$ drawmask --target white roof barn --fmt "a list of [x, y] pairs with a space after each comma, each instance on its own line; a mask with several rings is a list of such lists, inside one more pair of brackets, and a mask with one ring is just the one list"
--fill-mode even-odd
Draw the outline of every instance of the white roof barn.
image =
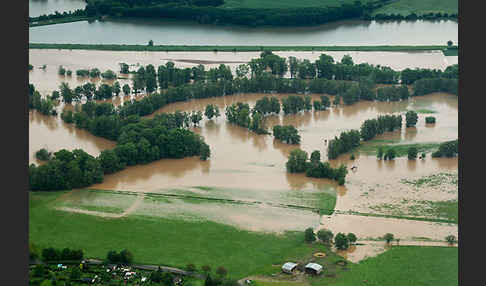
[[292, 273], [292, 272], [295, 268], [297, 265], [296, 263], [288, 262], [286, 262], [282, 267], [282, 271], [286, 273]]
[[306, 272], [314, 274], [318, 274], [322, 271], [323, 267], [320, 265], [316, 263], [308, 263], [305, 267]]

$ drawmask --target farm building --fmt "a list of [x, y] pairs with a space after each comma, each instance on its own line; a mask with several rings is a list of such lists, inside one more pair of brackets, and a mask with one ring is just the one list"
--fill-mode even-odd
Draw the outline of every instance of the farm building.
[[286, 273], [292, 274], [293, 270], [296, 268], [297, 264], [295, 263], [290, 262], [286, 262], [282, 267], [282, 271]]
[[323, 268], [322, 266], [316, 263], [308, 263], [305, 267], [305, 272], [309, 274], [312, 274], [316, 275], [320, 274]]

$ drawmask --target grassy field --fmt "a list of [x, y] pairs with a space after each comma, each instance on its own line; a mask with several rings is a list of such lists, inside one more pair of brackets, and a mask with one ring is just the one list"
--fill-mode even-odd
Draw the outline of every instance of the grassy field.
[[365, 260], [357, 264], [353, 264], [349, 266], [349, 270], [342, 273], [334, 283], [323, 283], [322, 278], [311, 279], [311, 286], [331, 285], [336, 286], [373, 285], [383, 285], [406, 286], [417, 285], [458, 286], [458, 248], [454, 247], [442, 247], [394, 246], [393, 248], [377, 256]]
[[253, 274], [270, 274], [279, 271], [280, 265], [288, 259], [310, 255], [317, 251], [327, 251], [322, 245], [306, 245], [303, 240], [303, 232], [289, 232], [282, 235], [245, 231], [229, 226], [206, 221], [200, 222], [191, 222], [143, 216], [129, 216], [119, 219], [111, 219], [81, 214], [71, 213], [55, 210], [56, 199], [65, 192], [36, 192], [29, 195], [30, 208], [29, 213], [29, 240], [36, 244], [40, 249], [51, 246], [57, 248], [83, 248], [86, 257], [104, 258], [109, 250], [130, 249], [134, 254], [135, 262], [140, 263], [168, 265], [178, 267], [193, 263], [199, 268], [203, 265], [210, 265], [214, 269], [221, 265], [227, 268], [231, 277], [238, 278]]
[[396, 156], [399, 157], [407, 156], [407, 152], [410, 147], [417, 147], [419, 156], [422, 153], [430, 153], [434, 151], [439, 147], [440, 143], [425, 143], [403, 144], [389, 144], [388, 140], [372, 140], [359, 146], [358, 151], [367, 155], [376, 155], [379, 148], [383, 146], [385, 153], [387, 149], [392, 148], [396, 151]]
[[146, 45], [116, 45], [78, 44], [67, 44], [29, 43], [29, 49], [63, 49], [94, 50], [125, 51], [221, 51], [238, 52], [261, 51], [265, 50], [278, 51], [393, 51], [397, 52], [412, 51], [419, 51], [442, 50], [446, 48], [446, 46], [439, 45], [421, 46], [198, 46], [176, 45], [156, 45], [150, 47]]
[[415, 14], [420, 15], [431, 12], [436, 13], [438, 12], [451, 14], [452, 13], [458, 13], [458, 0], [399, 0], [391, 3], [373, 11], [372, 15], [375, 15], [379, 13], [386, 14], [400, 14], [406, 16], [412, 13], [417, 13]]

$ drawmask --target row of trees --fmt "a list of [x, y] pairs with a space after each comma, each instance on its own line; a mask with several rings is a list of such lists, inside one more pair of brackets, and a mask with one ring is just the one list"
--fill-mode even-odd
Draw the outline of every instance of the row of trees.
[[393, 86], [378, 88], [376, 91], [376, 100], [381, 101], [396, 101], [405, 100], [409, 98], [410, 94], [407, 86], [403, 85], [398, 85], [400, 86]]
[[318, 150], [313, 151], [310, 158], [310, 161], [308, 161], [308, 154], [304, 151], [299, 149], [295, 149], [290, 152], [286, 166], [287, 171], [291, 173], [301, 173], [305, 172], [308, 177], [322, 178], [326, 178], [331, 179], [338, 181], [338, 185], [344, 185], [345, 181], [345, 177], [347, 174], [347, 170], [345, 165], [341, 165], [337, 168], [332, 168], [328, 162], [321, 162], [320, 153]]
[[46, 15], [48, 14], [43, 14], [39, 16], [35, 17], [30, 17], [29, 15], [29, 23], [40, 21], [44, 21], [48, 20], [57, 19], [68, 17], [79, 16], [86, 16], [86, 13], [84, 9], [75, 9], [77, 10], [69, 11], [65, 11], [61, 13], [58, 11], [54, 11], [56, 12]]
[[444, 92], [453, 94], [458, 95], [458, 78], [424, 78], [418, 80], [414, 82], [413, 87], [414, 92], [413, 96], [420, 96], [428, 94], [435, 92]]
[[277, 139], [285, 143], [290, 144], [299, 144], [300, 142], [301, 137], [298, 133], [298, 131], [294, 126], [290, 125], [285, 125], [283, 126], [279, 125], [275, 125], [273, 128], [273, 136]]
[[[364, 5], [359, 1], [352, 3], [345, 3], [340, 6], [334, 7], [290, 8], [235, 8], [229, 9], [222, 7], [212, 7], [217, 4], [207, 5], [206, 1], [198, 0], [194, 3], [181, 2], [163, 3], [159, 1], [152, 3], [138, 6], [125, 5], [122, 1], [105, 0], [101, 1], [89, 1], [86, 7], [86, 12], [87, 16], [102, 15], [129, 17], [158, 18], [170, 18], [192, 20], [196, 20], [201, 23], [229, 24], [255, 26], [267, 25], [278, 26], [295, 26], [316, 25], [338, 20], [361, 17], [367, 8], [372, 6]], [[202, 3], [197, 6], [195, 3]]]
[[58, 261], [63, 260], [82, 260], [83, 258], [83, 251], [81, 250], [72, 250], [68, 248], [65, 248], [61, 250], [50, 247], [51, 248], [46, 248], [42, 250], [42, 260], [46, 262]]
[[361, 138], [365, 141], [370, 140], [376, 136], [385, 132], [391, 132], [402, 127], [402, 115], [383, 115], [378, 117], [375, 119], [369, 119], [364, 121], [361, 126], [360, 132]]
[[444, 142], [440, 144], [438, 150], [433, 153], [432, 152], [432, 157], [452, 157], [457, 156], [459, 151], [458, 148], [458, 139], [450, 141]]
[[357, 240], [356, 234], [352, 233], [345, 234], [340, 232], [335, 237], [331, 230], [324, 229], [320, 229], [317, 233], [317, 237], [312, 228], [307, 228], [304, 233], [304, 240], [309, 243], [317, 240], [317, 238], [323, 242], [325, 244], [330, 245], [333, 241], [334, 237], [334, 244], [338, 250], [344, 250], [348, 249], [350, 245], [354, 244]]
[[112, 250], [110, 250], [107, 254], [107, 260], [109, 263], [118, 264], [118, 263], [123, 264], [129, 264], [133, 262], [133, 254], [129, 251], [125, 249], [119, 252]]
[[244, 103], [238, 102], [228, 106], [227, 106], [225, 111], [226, 117], [229, 122], [248, 129], [258, 134], [269, 134], [264, 125], [264, 119], [262, 114], [258, 112], [250, 112], [250, 108], [248, 104]]
[[339, 137], [337, 136], [329, 141], [328, 150], [328, 159], [335, 159], [341, 154], [345, 153], [359, 146], [361, 136], [359, 130], [354, 130], [345, 131], [341, 133]]
[[378, 13], [373, 16], [367, 16], [363, 19], [369, 20], [388, 21], [393, 20], [397, 21], [404, 20], [414, 21], [419, 20], [427, 20], [450, 19], [457, 19], [458, 15], [457, 13], [450, 13], [452, 14], [446, 13], [437, 12], [435, 13], [431, 12], [418, 15], [413, 12], [405, 16], [401, 14], [397, 14], [393, 13], [390, 14]]

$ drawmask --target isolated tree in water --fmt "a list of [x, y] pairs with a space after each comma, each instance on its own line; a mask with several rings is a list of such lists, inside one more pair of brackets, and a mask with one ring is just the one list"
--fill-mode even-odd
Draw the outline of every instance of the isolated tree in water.
[[450, 39], [447, 43], [447, 46], [450, 47], [454, 44], [453, 43]]
[[153, 46], [154, 44], [153, 40], [149, 40], [148, 45], [149, 46]]
[[449, 235], [445, 238], [447, 242], [451, 245], [455, 244], [457, 241], [455, 236], [453, 235]]
[[417, 156], [418, 152], [418, 151], [417, 147], [411, 146], [413, 147], [408, 148], [407, 152], [408, 154], [408, 159], [411, 160], [415, 160]]
[[416, 112], [412, 111], [408, 111], [406, 114], [406, 127], [414, 127], [416, 125], [418, 118], [418, 116]]

